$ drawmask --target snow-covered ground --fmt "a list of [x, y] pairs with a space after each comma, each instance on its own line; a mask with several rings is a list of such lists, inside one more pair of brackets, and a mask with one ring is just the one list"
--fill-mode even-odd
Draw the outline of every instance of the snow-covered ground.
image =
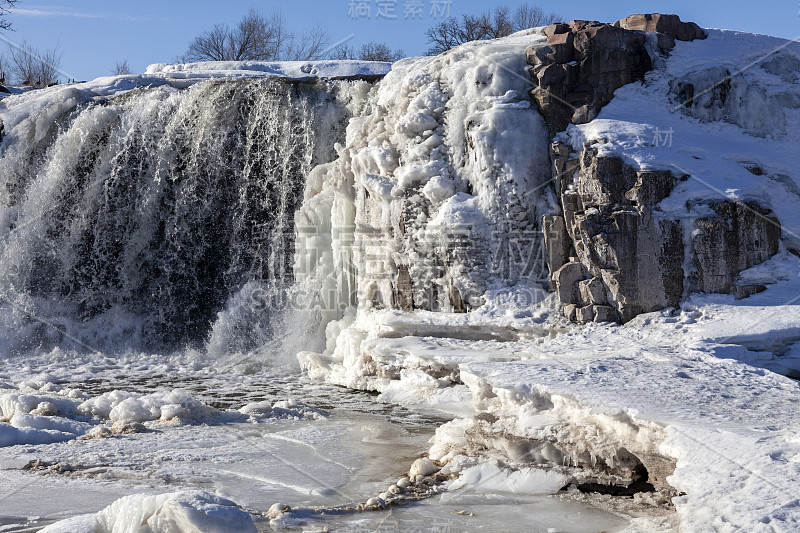
[[35, 90], [35, 88], [27, 86], [3, 86], [7, 91], [0, 91], [0, 99], [2, 99], [14, 95], [23, 94], [28, 91]]
[[[800, 260], [785, 252], [756, 270], [771, 269], [777, 282], [765, 292], [737, 302], [732, 296], [696, 295], [681, 310], [646, 314], [623, 326], [601, 325], [574, 326], [502, 316], [493, 321], [484, 315], [482, 327], [460, 315], [425, 314], [413, 315], [388, 311], [364, 314], [344, 334], [341, 345], [354, 345], [343, 363], [306, 353], [301, 359], [311, 376], [357, 388], [381, 391], [383, 400], [424, 408], [432, 407], [464, 417], [441, 427], [432, 445], [430, 458], [453, 465], [453, 473], [472, 464], [463, 457], [475, 452], [476, 421], [490, 415], [492, 435], [505, 435], [483, 454], [485, 462], [500, 458], [514, 469], [524, 468], [526, 457], [514, 457], [512, 443], [517, 437], [535, 442], [554, 441], [575, 450], [575, 465], [585, 453], [607, 460], [623, 447], [638, 457], [654, 454], [673, 464], [666, 482], [680, 494], [673, 500], [685, 531], [734, 530], [794, 531], [800, 522], [795, 497], [800, 466], [800, 442], [798, 438], [800, 391], [797, 382], [771, 371], [796, 368], [800, 321]], [[544, 484], [531, 473], [527, 490], [556, 491], [569, 481], [569, 475]], [[477, 479], [467, 476], [465, 483], [481, 486], [508, 475], [507, 470]], [[539, 472], [555, 470], [551, 458]]]

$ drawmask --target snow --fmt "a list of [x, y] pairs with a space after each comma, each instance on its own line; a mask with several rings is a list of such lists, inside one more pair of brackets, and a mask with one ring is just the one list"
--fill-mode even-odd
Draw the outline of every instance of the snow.
[[9, 86], [0, 86], [3, 87], [7, 90], [5, 91], [0, 90], [0, 99], [13, 95], [23, 94], [24, 93], [35, 89], [34, 87], [26, 86]]
[[[585, 125], [571, 125], [560, 138], [579, 150], [585, 142], [599, 142], [600, 153], [618, 155], [638, 169], [671, 170], [676, 176], [691, 175], [659, 207], [671, 217], [698, 216], [687, 211], [687, 202], [711, 199], [747, 200], [756, 199], [773, 208], [781, 222], [784, 240], [796, 248], [800, 245], [800, 213], [796, 208], [800, 195], [800, 151], [796, 147], [800, 133], [800, 88], [795, 81], [800, 75], [800, 42], [725, 30], [709, 30], [709, 38], [700, 41], [678, 42], [665, 65], [649, 73], [644, 83], [629, 84], [616, 91], [613, 99], [600, 113], [597, 119]], [[719, 109], [718, 113], [692, 116], [684, 112], [674, 90], [677, 81], [695, 84], [697, 106], [700, 110]], [[732, 89], [724, 107], [709, 101], [714, 85], [730, 75]], [[764, 176], [757, 176], [747, 169], [758, 168]]]
[[294, 61], [272, 62], [247, 61], [229, 62], [204, 62], [181, 64], [153, 64], [146, 69], [145, 74], [160, 75], [172, 79], [214, 79], [218, 78], [233, 79], [259, 77], [276, 77], [299, 81], [307, 81], [317, 79], [345, 79], [363, 77], [383, 77], [391, 70], [392, 63], [349, 60], [323, 60], [321, 61]]
[[79, 516], [61, 521], [44, 528], [41, 532], [48, 533], [157, 533], [199, 531], [211, 533], [244, 533], [257, 532], [250, 515], [240, 509], [231, 501], [203, 491], [187, 491], [170, 493], [156, 496], [148, 495], [133, 495], [122, 498], [96, 514]]
[[532, 494], [551, 494], [556, 492], [568, 482], [568, 478], [560, 474], [536, 468], [527, 468], [511, 471], [500, 466], [495, 462], [487, 462], [464, 469], [458, 479], [449, 486], [449, 490], [457, 490], [465, 487], [478, 486], [485, 491], [493, 491]]

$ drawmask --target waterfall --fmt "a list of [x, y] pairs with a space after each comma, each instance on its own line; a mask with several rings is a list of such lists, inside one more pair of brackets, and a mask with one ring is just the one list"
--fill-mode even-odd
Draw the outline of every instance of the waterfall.
[[307, 172], [335, 158], [335, 143], [343, 142], [348, 119], [363, 108], [372, 85], [363, 81], [296, 83], [274, 80], [207, 81], [182, 90], [168, 85], [131, 91], [113, 97], [88, 96], [75, 89], [52, 90], [53, 97], [21, 116], [1, 116], [6, 125], [0, 151], [0, 351], [3, 355], [60, 348], [109, 352], [124, 350], [169, 350], [206, 343], [209, 350], [248, 351], [273, 333], [275, 312], [286, 307], [286, 289], [293, 282], [294, 242], [294, 215], [302, 200]]

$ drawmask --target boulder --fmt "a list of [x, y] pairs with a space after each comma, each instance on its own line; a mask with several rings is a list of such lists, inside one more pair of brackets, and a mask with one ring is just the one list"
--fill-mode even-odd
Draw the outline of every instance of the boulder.
[[695, 23], [691, 22], [682, 22], [679, 16], [672, 14], [634, 14], [617, 21], [614, 26], [630, 30], [636, 30], [662, 33], [677, 40], [684, 41], [691, 41], [697, 39], [706, 39], [707, 33]]
[[594, 306], [595, 314], [594, 318], [594, 322], [619, 322], [619, 316], [615, 309], [609, 306], [599, 306]]
[[627, 17], [613, 24], [582, 20], [555, 23], [544, 28], [543, 32], [547, 39], [546, 44], [528, 48], [526, 56], [535, 86], [530, 95], [535, 99], [552, 135], [564, 130], [570, 123], [581, 124], [592, 120], [611, 99], [615, 90], [624, 85], [643, 80], [646, 73], [652, 68], [653, 60], [648, 52], [646, 31], [658, 32], [658, 49], [665, 54], [674, 47], [675, 40], [689, 40], [706, 38], [706, 33], [694, 23], [681, 21], [676, 15], [644, 14]]
[[588, 305], [588, 306], [577, 308], [575, 314], [575, 319], [577, 323], [583, 324], [588, 323], [593, 321], [595, 316], [595, 309], [593, 305]]
[[644, 78], [644, 74], [652, 68], [652, 62], [645, 45], [646, 38], [642, 32], [633, 31], [594, 21], [574, 20], [568, 23], [558, 23], [547, 26], [543, 31], [547, 38], [547, 45], [538, 45], [527, 50], [526, 58], [536, 87], [530, 92], [537, 102], [552, 134], [562, 131], [571, 123], [585, 123], [596, 117], [600, 109], [610, 101], [615, 90], [621, 86]]
[[571, 303], [576, 304], [581, 303], [577, 283], [585, 278], [584, 269], [580, 262], [573, 261], [564, 265], [557, 271], [553, 274], [556, 290], [560, 301], [565, 304]]
[[606, 290], [605, 286], [600, 278], [594, 277], [590, 279], [578, 282], [578, 287], [581, 299], [584, 303], [596, 305], [606, 305], [608, 301], [606, 294]]

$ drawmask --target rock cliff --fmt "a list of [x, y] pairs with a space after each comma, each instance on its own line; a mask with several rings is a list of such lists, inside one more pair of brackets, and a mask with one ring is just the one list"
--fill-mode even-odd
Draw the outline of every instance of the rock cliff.
[[577, 322], [627, 321], [642, 313], [679, 305], [684, 296], [692, 292], [734, 293], [741, 297], [760, 291], [760, 286], [738, 286], [735, 279], [740, 272], [764, 261], [778, 252], [781, 230], [779, 221], [772, 212], [755, 201], [748, 202], [719, 200], [686, 207], [706, 215], [698, 217], [672, 218], [661, 212], [658, 206], [686, 176], [677, 177], [670, 171], [636, 171], [619, 157], [599, 155], [596, 145], [588, 144], [577, 154], [564, 144], [556, 142], [553, 146], [554, 180], [561, 200], [562, 214], [545, 216], [544, 224], [548, 266], [553, 284], [566, 316]]
[[[580, 151], [558, 141], [552, 145], [552, 178], [562, 212], [544, 217], [543, 225], [547, 262], [553, 287], [567, 317], [576, 322], [628, 321], [639, 314], [678, 305], [691, 292], [733, 293], [742, 298], [760, 290], [759, 286], [737, 286], [736, 277], [742, 271], [773, 256], [778, 250], [782, 227], [770, 208], [755, 201], [716, 200], [686, 205], [687, 216], [677, 218], [663, 215], [658, 204], [669, 196], [679, 181], [688, 179], [689, 175], [676, 175], [670, 170], [637, 170], [621, 157], [601, 155], [594, 143], [586, 142]], [[676, 15], [653, 15], [629, 16], [613, 24], [583, 21], [553, 24], [544, 29], [548, 44], [527, 49], [528, 66], [535, 87], [531, 92], [553, 135], [573, 124], [585, 124], [594, 119], [622, 85], [645, 81], [645, 76], [679, 41], [706, 39], [706, 33], [695, 24], [682, 22]], [[677, 94], [687, 113], [722, 119], [733, 115], [725, 107], [730, 78], [727, 70], [715, 79], [724, 81], [702, 91], [704, 104], [699, 112], [693, 89], [708, 77], [672, 82], [673, 93]], [[689, 217], [689, 211], [705, 215]]]

